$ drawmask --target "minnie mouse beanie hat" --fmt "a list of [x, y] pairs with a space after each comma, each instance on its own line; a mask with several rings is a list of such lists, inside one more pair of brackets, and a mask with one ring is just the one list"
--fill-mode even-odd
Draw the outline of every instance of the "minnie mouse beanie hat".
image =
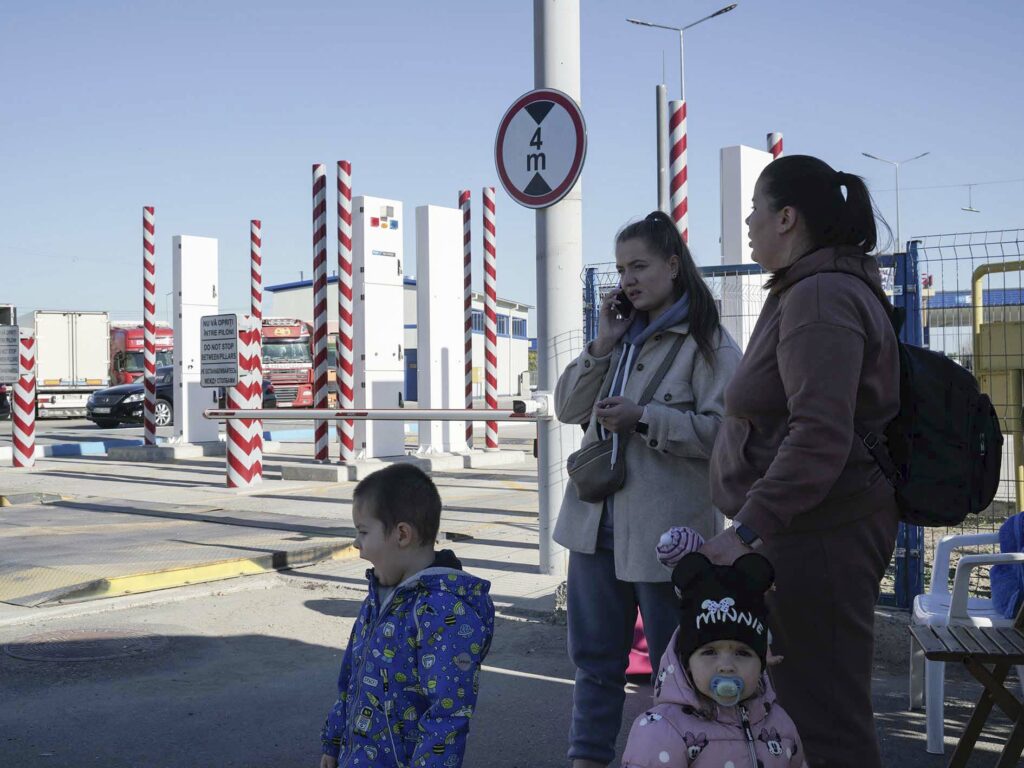
[[681, 662], [686, 665], [692, 653], [705, 644], [719, 640], [734, 640], [750, 646], [759, 657], [763, 670], [766, 660], [769, 633], [767, 623], [768, 613], [764, 597], [774, 580], [774, 570], [767, 559], [756, 553], [744, 554], [731, 567], [712, 564], [704, 555], [694, 552], [684, 556], [673, 570], [672, 580], [681, 597], [677, 649]]

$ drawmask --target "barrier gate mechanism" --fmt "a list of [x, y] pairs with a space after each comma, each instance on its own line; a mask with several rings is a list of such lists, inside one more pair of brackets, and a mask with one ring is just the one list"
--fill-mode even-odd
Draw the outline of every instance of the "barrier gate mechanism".
[[[757, 277], [763, 275], [763, 270], [757, 263], [701, 267], [699, 271], [713, 294], [724, 326], [731, 329], [752, 328], [766, 295]], [[912, 606], [914, 596], [923, 592], [923, 562], [924, 540], [921, 527], [900, 524], [895, 551], [884, 581], [879, 603], [908, 609]], [[905, 309], [907, 318], [900, 333], [901, 340], [905, 343], [921, 346], [923, 342], [918, 275], [913, 244], [909, 254], [884, 255], [879, 257], [884, 287], [895, 307]], [[584, 269], [584, 325], [587, 343], [597, 335], [600, 304], [603, 296], [618, 285], [619, 278], [613, 264], [597, 264]], [[745, 338], [737, 338], [737, 342], [744, 346]]]

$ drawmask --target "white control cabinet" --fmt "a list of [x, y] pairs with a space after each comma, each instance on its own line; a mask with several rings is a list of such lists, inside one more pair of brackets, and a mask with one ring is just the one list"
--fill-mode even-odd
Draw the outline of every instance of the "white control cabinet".
[[[423, 408], [459, 409], [465, 407], [464, 286], [463, 218], [461, 209], [433, 206], [421, 206], [416, 209], [417, 346], [417, 375], [418, 407]], [[464, 421], [420, 421], [418, 430], [420, 452], [460, 452], [466, 449]]]
[[[771, 153], [741, 145], [721, 148], [720, 155], [721, 223], [721, 248], [723, 265], [752, 264], [746, 220], [752, 209], [751, 201], [755, 184], [761, 172], [773, 159]], [[726, 275], [721, 280], [721, 314], [723, 323], [742, 349], [746, 348], [766, 296], [763, 286], [766, 277], [762, 275]]]
[[190, 236], [173, 236], [172, 241], [173, 267], [174, 384], [175, 388], [174, 419], [176, 443], [191, 443], [214, 442], [218, 440], [219, 422], [203, 418], [203, 412], [208, 408], [216, 407], [216, 389], [200, 387], [201, 319], [204, 315], [219, 315], [218, 264], [218, 241], [213, 238]]
[[[359, 409], [384, 408], [391, 409], [401, 407], [404, 384], [404, 296], [403, 237], [405, 224], [401, 202], [367, 196], [353, 198], [354, 342], [355, 372], [355, 407]], [[372, 421], [356, 420], [355, 447], [362, 458], [374, 458], [404, 455], [404, 423], [396, 421]]]

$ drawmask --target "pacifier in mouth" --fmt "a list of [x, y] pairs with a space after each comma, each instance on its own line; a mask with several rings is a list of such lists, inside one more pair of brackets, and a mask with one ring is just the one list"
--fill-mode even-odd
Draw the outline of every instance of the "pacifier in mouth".
[[741, 677], [725, 675], [715, 675], [710, 682], [710, 692], [717, 703], [726, 706], [734, 706], [739, 703], [743, 693], [744, 683]]

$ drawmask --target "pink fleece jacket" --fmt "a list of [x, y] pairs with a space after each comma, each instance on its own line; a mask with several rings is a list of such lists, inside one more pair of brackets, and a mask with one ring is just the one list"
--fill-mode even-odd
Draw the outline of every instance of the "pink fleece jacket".
[[762, 677], [764, 692], [746, 700], [736, 707], [719, 707], [700, 696], [693, 686], [689, 673], [683, 668], [675, 654], [675, 633], [661, 660], [653, 707], [636, 719], [630, 732], [622, 761], [622, 768], [800, 768], [806, 768], [802, 746], [794, 724], [782, 708], [775, 703], [776, 697], [767, 674]]

